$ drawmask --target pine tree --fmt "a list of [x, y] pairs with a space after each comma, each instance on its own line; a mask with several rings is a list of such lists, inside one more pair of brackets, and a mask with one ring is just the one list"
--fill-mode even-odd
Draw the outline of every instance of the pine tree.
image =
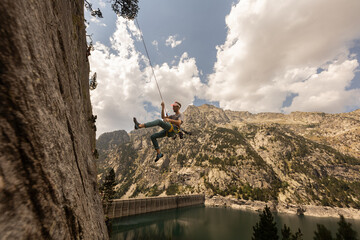
[[313, 239], [316, 240], [331, 240], [333, 239], [332, 236], [331, 232], [323, 225], [321, 224], [317, 224], [317, 231], [314, 232], [315, 235]]
[[[136, 17], [139, 10], [138, 1], [139, 0], [110, 0], [111, 6], [114, 12], [119, 16], [132, 20]], [[89, 11], [92, 16], [100, 18], [104, 18], [100, 9], [94, 10], [92, 7], [92, 3], [86, 0], [84, 0], [84, 4], [85, 8]]]
[[105, 180], [103, 184], [100, 188], [100, 192], [102, 196], [102, 202], [105, 208], [104, 209], [105, 214], [107, 214], [108, 210], [111, 205], [112, 201], [115, 197], [115, 187], [116, 183], [115, 178], [115, 173], [113, 168], [111, 168], [109, 172], [105, 177]]
[[114, 189], [116, 184], [115, 177], [115, 173], [113, 168], [111, 168], [109, 172], [105, 177], [105, 180], [102, 187], [103, 193], [103, 202], [111, 202], [112, 198], [113, 200], [115, 196], [115, 189]]
[[281, 229], [282, 239], [283, 240], [302, 240], [302, 238], [303, 234], [302, 234], [300, 229], [298, 229], [298, 231], [294, 234], [293, 235], [290, 229], [290, 227], [286, 226], [286, 224], [283, 225], [285, 226]]
[[259, 214], [260, 220], [253, 228], [253, 235], [252, 240], [278, 240], [279, 238], [277, 231], [276, 223], [275, 222], [272, 213], [271, 214], [270, 209], [267, 205], [261, 214]]
[[340, 215], [340, 221], [338, 222], [339, 228], [338, 227], [338, 232], [336, 235], [336, 240], [358, 240], [356, 231], [353, 230], [351, 226], [351, 223], [347, 223], [342, 215]]
[[302, 240], [303, 238], [302, 239], [303, 235], [300, 229], [301, 228], [299, 228], [297, 232], [294, 234], [292, 234], [291, 239], [292, 240]]
[[105, 217], [105, 221], [107, 228], [109, 236], [111, 236], [112, 225], [112, 221], [111, 220], [107, 215], [110, 207], [112, 203], [112, 199], [114, 199], [115, 195], [115, 189], [114, 189], [116, 184], [115, 177], [115, 172], [113, 168], [111, 168], [109, 172], [105, 177], [105, 180], [103, 184], [100, 188], [100, 191], [102, 195], [102, 201], [104, 208]]
[[286, 226], [286, 225], [285, 223], [282, 229], [281, 228], [282, 240], [290, 240], [291, 238], [291, 234], [292, 236], [290, 228]]

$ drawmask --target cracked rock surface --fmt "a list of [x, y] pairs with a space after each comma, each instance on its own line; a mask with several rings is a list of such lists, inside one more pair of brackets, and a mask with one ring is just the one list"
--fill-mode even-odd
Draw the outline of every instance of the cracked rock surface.
[[0, 20], [1, 24], [0, 37], [0, 152], [0, 239], [108, 239], [102, 207], [97, 187], [95, 159], [92, 152], [95, 148], [95, 134], [90, 119], [92, 115], [88, 84], [89, 66], [86, 57], [86, 39], [83, 12], [83, 1], [79, 0], [69, 1], [65, 0], [49, 1], [24, 1], [0, 0]]

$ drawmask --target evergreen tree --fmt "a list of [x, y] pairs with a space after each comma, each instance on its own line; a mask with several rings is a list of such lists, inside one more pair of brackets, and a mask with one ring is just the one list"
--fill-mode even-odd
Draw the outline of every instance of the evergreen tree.
[[291, 239], [292, 240], [302, 240], [303, 238], [302, 239], [303, 235], [300, 229], [301, 228], [299, 228], [297, 232], [294, 234], [292, 234]]
[[313, 239], [316, 240], [331, 240], [333, 239], [332, 236], [331, 232], [323, 225], [321, 224], [317, 224], [317, 231], [314, 232], [315, 235]]
[[302, 234], [300, 229], [298, 229], [298, 231], [294, 234], [293, 235], [290, 229], [290, 227], [286, 226], [286, 224], [283, 225], [285, 226], [281, 229], [282, 239], [283, 240], [302, 240], [302, 238], [303, 234]]
[[277, 231], [276, 223], [275, 222], [272, 213], [271, 214], [270, 209], [267, 205], [261, 214], [259, 214], [260, 220], [254, 227], [253, 225], [253, 235], [252, 240], [278, 240], [279, 238]]
[[291, 238], [291, 234], [292, 236], [290, 228], [286, 226], [286, 225], [285, 223], [282, 229], [281, 228], [282, 240], [290, 240]]
[[134, 19], [137, 15], [139, 9], [138, 4], [138, 0], [112, 0], [112, 8], [115, 13], [119, 16], [129, 19]]
[[115, 172], [113, 168], [111, 168], [109, 172], [105, 177], [105, 180], [103, 184], [100, 188], [100, 192], [102, 195], [102, 201], [104, 209], [105, 217], [105, 221], [107, 228], [109, 236], [111, 236], [112, 223], [111, 219], [107, 216], [109, 209], [112, 203], [112, 199], [114, 199], [115, 195], [115, 189], [114, 189], [116, 184], [115, 177]]
[[[113, 10], [117, 15], [127, 19], [133, 20], [136, 17], [139, 10], [138, 4], [138, 0], [109, 0], [110, 3]], [[86, 9], [89, 11], [91, 15], [100, 18], [104, 18], [100, 9], [94, 10], [92, 7], [92, 3], [86, 0], [84, 0], [84, 4]]]
[[356, 231], [353, 230], [351, 226], [351, 223], [347, 223], [342, 215], [340, 215], [340, 220], [338, 223], [339, 226], [338, 231], [336, 235], [336, 240], [358, 240]]
[[105, 177], [105, 180], [102, 188], [103, 190], [103, 202], [108, 202], [114, 199], [115, 193], [115, 189], [114, 189], [116, 184], [115, 177], [115, 173], [113, 168], [111, 168], [109, 172]]

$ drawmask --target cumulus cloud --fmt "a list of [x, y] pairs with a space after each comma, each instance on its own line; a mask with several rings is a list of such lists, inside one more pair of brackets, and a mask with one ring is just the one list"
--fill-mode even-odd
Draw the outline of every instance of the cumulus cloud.
[[155, 46], [156, 50], [159, 50], [158, 45], [158, 41], [156, 40], [155, 39], [152, 43], [153, 46]]
[[[359, 63], [350, 52], [350, 48], [354, 46], [355, 40], [360, 38], [360, 29], [357, 25], [360, 21], [360, 1], [356, 0], [343, 1], [331, 0], [304, 0], [300, 1], [292, 0], [280, 1], [260, 0], [242, 0], [233, 6], [230, 13], [226, 18], [228, 33], [225, 43], [217, 48], [217, 60], [214, 66], [214, 73], [209, 76], [207, 87], [202, 96], [212, 101], [219, 101], [221, 107], [236, 110], [246, 110], [254, 112], [272, 111], [281, 112], [286, 112], [298, 110], [307, 111], [314, 111], [337, 112], [343, 111], [350, 105], [360, 107], [359, 98], [359, 89], [348, 89]], [[289, 107], [282, 107], [287, 96], [295, 96]], [[322, 72], [318, 73], [320, 68]]]
[[105, 6], [106, 8], [106, 3], [104, 1], [100, 0], [99, 1], [99, 5], [104, 8]]
[[182, 40], [176, 40], [177, 36], [175, 35], [171, 36], [171, 34], [166, 40], [165, 44], [167, 45], [165, 46], [171, 46], [171, 48], [174, 48], [182, 43]]
[[284, 112], [299, 111], [314, 111], [337, 112], [342, 112], [346, 111], [346, 106], [354, 107], [356, 106], [360, 106], [360, 91], [355, 89], [350, 90], [346, 90], [354, 76], [355, 69], [359, 66], [357, 60], [347, 60], [341, 63], [334, 63], [329, 65], [327, 69], [318, 74], [314, 73], [309, 77], [307, 81], [303, 81], [295, 82], [289, 85], [288, 89], [298, 94], [293, 100], [291, 106], [284, 108]]
[[[93, 91], [91, 91], [91, 97], [94, 114], [98, 115], [97, 124], [97, 133], [98, 137], [102, 133], [121, 129], [130, 130], [133, 128], [132, 117], [136, 116], [140, 122], [148, 121], [160, 117], [160, 97], [150, 68], [147, 63], [147, 59], [135, 48], [135, 41], [140, 40], [140, 33], [133, 22], [118, 18], [117, 23], [117, 28], [111, 39], [111, 47], [108, 47], [98, 42], [94, 45], [94, 50], [89, 58], [92, 72], [97, 72], [98, 87]], [[202, 84], [199, 79], [195, 59], [188, 57], [187, 53], [184, 53], [177, 63], [171, 67], [166, 64], [154, 66], [155, 74], [165, 102], [169, 110], [169, 105], [175, 100], [181, 101], [184, 109], [193, 102], [195, 94], [201, 88]], [[159, 111], [148, 111], [147, 106], [149, 103]], [[148, 79], [152, 79], [150, 83], [146, 83]], [[146, 67], [143, 69], [144, 62]]]
[[106, 27], [107, 25], [106, 24], [101, 22], [98, 18], [94, 17], [91, 17], [90, 21], [100, 26], [102, 26]]

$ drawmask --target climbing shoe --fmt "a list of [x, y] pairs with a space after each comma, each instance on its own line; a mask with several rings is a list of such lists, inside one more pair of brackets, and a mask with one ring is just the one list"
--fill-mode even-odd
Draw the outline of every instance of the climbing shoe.
[[157, 154], [155, 161], [156, 162], [161, 158], [164, 156], [161, 152], [160, 154]]
[[135, 124], [135, 129], [139, 129], [139, 126], [140, 124], [134, 116], [133, 120]]

